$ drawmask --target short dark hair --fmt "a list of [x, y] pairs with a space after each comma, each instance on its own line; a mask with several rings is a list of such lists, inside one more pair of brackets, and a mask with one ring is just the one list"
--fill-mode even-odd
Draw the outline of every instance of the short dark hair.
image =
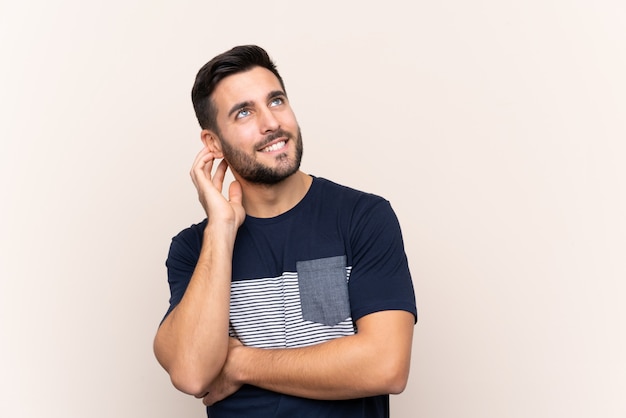
[[228, 76], [249, 70], [257, 66], [268, 69], [278, 78], [282, 88], [286, 93], [282, 78], [278, 72], [275, 64], [264, 49], [255, 45], [242, 45], [233, 48], [216, 56], [208, 62], [198, 71], [192, 90], [192, 100], [197, 119], [202, 128], [219, 132], [216, 121], [217, 109], [211, 96], [219, 82]]

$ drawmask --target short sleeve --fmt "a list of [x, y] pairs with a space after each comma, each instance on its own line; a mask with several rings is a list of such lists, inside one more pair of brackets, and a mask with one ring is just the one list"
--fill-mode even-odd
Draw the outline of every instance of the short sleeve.
[[203, 229], [203, 225], [199, 224], [184, 230], [172, 239], [169, 250], [166, 262], [168, 281], [170, 293], [169, 307], [163, 319], [168, 315], [181, 300], [186, 290], [198, 260], [201, 247], [201, 229]]
[[372, 204], [360, 205], [355, 210], [351, 225], [350, 238], [350, 244], [352, 255], [352, 263], [349, 282], [349, 290], [353, 320], [357, 320], [362, 317], [371, 313], [387, 310], [404, 310], [413, 314], [417, 321], [417, 312], [414, 289], [406, 255], [400, 226], [397, 218], [389, 202], [381, 198]]

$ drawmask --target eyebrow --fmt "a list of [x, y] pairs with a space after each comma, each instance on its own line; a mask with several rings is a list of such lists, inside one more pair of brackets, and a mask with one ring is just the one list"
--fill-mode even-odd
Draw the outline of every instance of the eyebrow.
[[[228, 113], [229, 118], [234, 112], [246, 107], [251, 107], [254, 103], [251, 101], [245, 101], [237, 103], [236, 104], [232, 106]], [[267, 98], [268, 101], [272, 99], [281, 96], [287, 97], [284, 91], [280, 90], [275, 90], [268, 93]]]
[[279, 96], [283, 96], [286, 97], [286, 93], [284, 91], [280, 90], [274, 90], [267, 95], [267, 99], [269, 100]]

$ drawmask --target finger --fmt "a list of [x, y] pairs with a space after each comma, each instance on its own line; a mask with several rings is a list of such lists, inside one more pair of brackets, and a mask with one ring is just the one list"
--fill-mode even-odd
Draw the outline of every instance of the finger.
[[193, 162], [192, 167], [194, 167], [200, 163], [207, 155], [212, 154], [208, 148], [204, 147], [199, 151], [195, 157]]
[[212, 152], [209, 152], [208, 154], [204, 156], [204, 159], [205, 163], [203, 169], [204, 172], [207, 178], [211, 179], [211, 173], [213, 166], [214, 163], [216, 159], [216, 155]]
[[210, 393], [209, 393], [205, 396], [204, 396], [202, 401], [205, 406], [210, 406], [214, 403], [210, 396]]
[[228, 167], [227, 161], [223, 159], [219, 164], [214, 174], [212, 179], [213, 183], [217, 189], [222, 190], [223, 181], [224, 181], [226, 171]]
[[205, 152], [204, 150], [197, 155], [191, 170], [190, 175], [197, 186], [199, 181], [203, 181], [205, 179], [210, 180], [211, 176], [211, 171], [213, 166], [213, 162], [215, 157], [213, 153], [209, 152]]
[[230, 184], [229, 189], [229, 200], [232, 202], [240, 204], [242, 203], [242, 189], [240, 184], [238, 181], [234, 181]]

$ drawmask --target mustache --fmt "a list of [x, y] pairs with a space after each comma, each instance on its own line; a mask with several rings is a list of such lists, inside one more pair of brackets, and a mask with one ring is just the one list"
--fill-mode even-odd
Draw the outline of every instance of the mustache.
[[272, 133], [267, 135], [258, 145], [257, 143], [257, 149], [259, 149], [263, 148], [273, 141], [279, 138], [284, 137], [290, 140], [293, 138], [293, 135], [286, 131], [282, 129], [278, 129], [278, 130]]

